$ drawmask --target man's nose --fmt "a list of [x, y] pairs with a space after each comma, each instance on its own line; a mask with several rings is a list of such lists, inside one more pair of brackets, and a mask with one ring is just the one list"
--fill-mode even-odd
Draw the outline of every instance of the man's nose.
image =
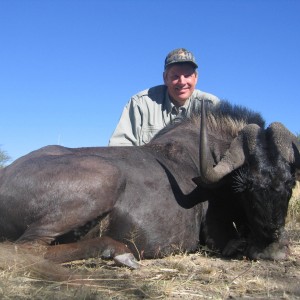
[[186, 83], [186, 79], [184, 75], [181, 75], [178, 80], [179, 83], [184, 84]]

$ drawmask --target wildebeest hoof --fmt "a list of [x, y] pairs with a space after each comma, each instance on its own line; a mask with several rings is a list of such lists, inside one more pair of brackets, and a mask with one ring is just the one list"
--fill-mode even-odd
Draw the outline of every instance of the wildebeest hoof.
[[123, 253], [125, 254], [116, 255], [114, 258], [114, 260], [117, 265], [126, 266], [132, 269], [138, 269], [140, 267], [135, 258], [133, 254], [131, 253]]

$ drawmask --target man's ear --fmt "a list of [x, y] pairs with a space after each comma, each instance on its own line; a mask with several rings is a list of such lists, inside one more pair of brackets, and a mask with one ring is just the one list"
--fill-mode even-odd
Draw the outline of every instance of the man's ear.
[[198, 73], [199, 72], [195, 71], [195, 76], [196, 80], [195, 85], [197, 84], [198, 78]]
[[165, 70], [163, 73], [163, 79], [165, 86], [166, 84], [166, 79], [167, 75]]

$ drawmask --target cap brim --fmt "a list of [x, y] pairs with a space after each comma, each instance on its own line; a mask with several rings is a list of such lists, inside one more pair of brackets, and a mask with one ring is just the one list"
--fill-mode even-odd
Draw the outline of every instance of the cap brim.
[[195, 62], [191, 61], [174, 61], [176, 62], [171, 62], [166, 65], [165, 66], [165, 70], [168, 66], [176, 64], [180, 64], [187, 63], [192, 65], [196, 68], [198, 68], [198, 66]]

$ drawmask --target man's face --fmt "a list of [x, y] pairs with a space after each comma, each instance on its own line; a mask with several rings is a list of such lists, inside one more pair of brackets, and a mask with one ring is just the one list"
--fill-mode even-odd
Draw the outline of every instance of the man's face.
[[172, 101], [176, 106], [180, 106], [184, 105], [186, 101], [192, 94], [195, 88], [197, 81], [197, 74], [194, 67], [188, 63], [180, 63], [169, 66], [163, 75], [164, 79], [164, 82], [168, 89], [169, 96], [170, 96]]

